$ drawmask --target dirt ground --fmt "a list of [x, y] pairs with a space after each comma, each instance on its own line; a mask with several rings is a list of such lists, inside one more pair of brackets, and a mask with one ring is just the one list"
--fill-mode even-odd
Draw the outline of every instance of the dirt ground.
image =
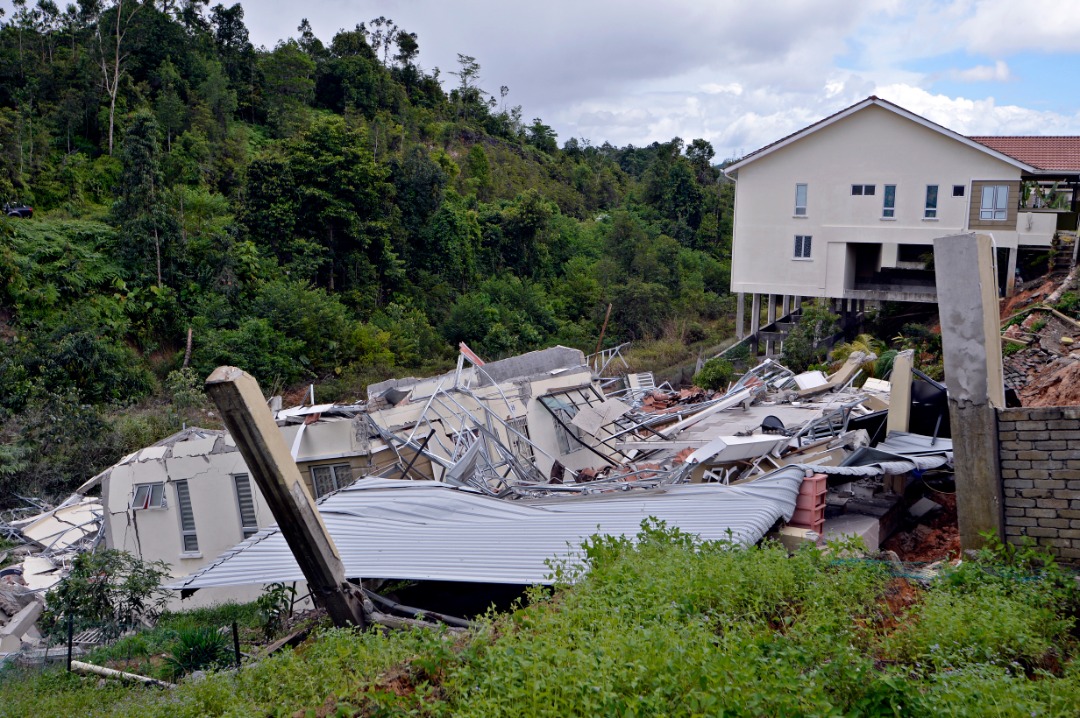
[[927, 563], [959, 557], [960, 553], [960, 544], [957, 520], [955, 495], [927, 490], [927, 497], [942, 505], [942, 509], [928, 518], [925, 523], [921, 523], [907, 530], [898, 531], [883, 544], [882, 549], [894, 551], [903, 562]]

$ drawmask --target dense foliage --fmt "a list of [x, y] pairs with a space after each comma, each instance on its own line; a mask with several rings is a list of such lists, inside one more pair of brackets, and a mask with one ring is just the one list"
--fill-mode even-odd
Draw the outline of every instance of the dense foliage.
[[209, 6], [207, 0], [101, 0], [73, 5], [18, 0], [0, 28], [0, 198], [34, 205], [33, 220], [0, 218], [0, 491], [61, 492], [150, 438], [179, 427], [184, 412], [161, 416], [152, 425], [118, 427], [114, 408], [160, 396], [168, 375], [186, 365], [200, 378], [221, 362], [246, 368], [269, 390], [319, 380], [335, 398], [391, 373], [441, 368], [463, 340], [484, 357], [495, 358], [557, 342], [592, 350], [608, 304], [612, 304], [608, 342], [676, 334], [675, 323], [695, 323], [698, 338], [725, 311], [732, 191], [715, 167], [713, 147], [701, 139], [620, 148], [571, 137], [559, 147], [553, 129], [507, 102], [509, 90], [485, 91], [480, 62], [462, 54], [456, 71], [444, 74], [420, 65], [420, 39], [383, 17], [341, 31], [325, 43], [305, 23], [271, 49], [251, 44], [241, 4]]
[[677, 531], [646, 524], [635, 545], [624, 539], [594, 539], [586, 545], [590, 571], [583, 575], [563, 566], [558, 575], [577, 578], [575, 585], [532, 591], [530, 607], [483, 620], [466, 636], [422, 630], [391, 633], [329, 630], [300, 648], [229, 673], [182, 685], [168, 695], [141, 687], [124, 688], [57, 672], [17, 677], [0, 687], [0, 700], [14, 715], [74, 713], [87, 716], [215, 716], [222, 715], [527, 716], [624, 715], [1073, 716], [1080, 701], [1080, 666], [1074, 634], [1080, 595], [1074, 578], [1031, 550], [986, 550], [922, 588], [890, 573], [890, 565], [807, 548], [790, 557], [778, 544], [739, 549], [721, 542], [701, 544]]

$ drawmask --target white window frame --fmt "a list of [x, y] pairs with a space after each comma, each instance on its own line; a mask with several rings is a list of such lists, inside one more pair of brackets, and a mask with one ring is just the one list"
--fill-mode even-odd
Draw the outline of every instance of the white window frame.
[[940, 186], [936, 185], [926, 185], [926, 190], [924, 208], [924, 219], [937, 219], [938, 206], [940, 195]]
[[897, 185], [893, 184], [885, 184], [883, 194], [882, 215], [882, 219], [895, 219], [896, 213], [896, 191]]
[[797, 183], [796, 186], [794, 216], [799, 217], [803, 217], [807, 216], [808, 185], [805, 183]]
[[795, 235], [793, 259], [803, 261], [812, 260], [812, 235]]
[[[242, 539], [247, 539], [258, 532], [257, 513], [254, 491], [249, 474], [244, 473], [232, 475], [242, 535]], [[245, 502], [242, 495], [246, 491], [248, 510], [245, 510]]]
[[188, 482], [186, 479], [173, 482], [177, 500], [177, 513], [179, 524], [182, 555], [199, 555], [199, 547]]
[[1003, 184], [1001, 185], [983, 185], [980, 200], [980, 212], [979, 217], [980, 221], [1006, 221], [1008, 217], [1009, 185]]
[[[338, 490], [352, 483], [352, 469], [351, 464], [342, 464], [324, 465], [310, 467], [312, 484], [316, 499]], [[325, 491], [320, 490], [320, 482], [328, 482], [323, 485], [332, 487]]]
[[129, 507], [134, 510], [163, 509], [168, 507], [163, 482], [154, 482], [150, 483], [136, 484], [133, 487], [133, 496]]

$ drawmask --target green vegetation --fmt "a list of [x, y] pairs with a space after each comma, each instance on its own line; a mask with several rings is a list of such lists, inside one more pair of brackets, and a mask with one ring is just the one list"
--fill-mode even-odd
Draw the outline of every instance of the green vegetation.
[[948, 571], [926, 588], [892, 577], [887, 564], [807, 548], [790, 556], [778, 545], [738, 549], [722, 542], [701, 544], [677, 530], [646, 523], [635, 546], [625, 539], [595, 538], [586, 544], [589, 570], [559, 565], [555, 575], [576, 583], [531, 591], [528, 608], [486, 618], [467, 636], [426, 630], [390, 633], [326, 630], [303, 646], [233, 672], [218, 673], [170, 692], [109, 684], [56, 672], [11, 675], [0, 687], [0, 703], [14, 715], [76, 713], [87, 716], [148, 716], [289, 715], [297, 711], [321, 711], [320, 715], [532, 716], [631, 715], [1072, 716], [1080, 698], [1080, 665], [1074, 633], [1080, 597], [1075, 580], [1034, 549], [994, 546]]
[[735, 375], [734, 365], [726, 359], [717, 357], [708, 360], [702, 367], [701, 371], [694, 375], [693, 382], [696, 386], [711, 390], [725, 390]]
[[505, 86], [495, 96], [484, 88], [481, 62], [463, 53], [456, 71], [444, 74], [420, 66], [422, 39], [383, 16], [320, 40], [306, 22], [271, 49], [256, 49], [249, 40], [242, 5], [108, 0], [61, 10], [57, 3], [18, 3], [0, 25], [0, 198], [34, 205], [33, 220], [0, 220], [0, 503], [17, 491], [46, 496], [62, 494], [128, 452], [190, 424], [212, 422], [200, 393], [201, 377], [223, 362], [253, 373], [269, 393], [316, 381], [319, 399], [356, 397], [367, 383], [395, 374], [425, 374], [448, 367], [461, 340], [489, 360], [558, 342], [592, 351], [608, 304], [613, 306], [606, 342], [678, 340], [677, 361], [685, 361], [686, 344], [725, 337], [733, 191], [716, 168], [708, 141], [676, 138], [638, 148], [558, 138], [540, 118], [527, 122]]
[[92, 553], [78, 553], [75, 557], [70, 571], [47, 595], [47, 608], [41, 623], [50, 632], [58, 634], [64, 630], [69, 620], [80, 630], [90, 627], [101, 628], [106, 636], [113, 638], [145, 621], [154, 622], [161, 614], [170, 593], [159, 586], [169, 576], [165, 562], [145, 562], [128, 553], [112, 549], [105, 549]]

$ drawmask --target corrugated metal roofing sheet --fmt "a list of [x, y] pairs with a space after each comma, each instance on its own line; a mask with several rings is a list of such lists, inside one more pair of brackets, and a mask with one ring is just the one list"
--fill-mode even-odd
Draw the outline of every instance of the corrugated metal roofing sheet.
[[[343, 560], [348, 577], [531, 584], [550, 582], [550, 560], [580, 560], [582, 541], [594, 534], [635, 537], [643, 520], [653, 517], [707, 540], [730, 540], [744, 545], [758, 541], [778, 519], [791, 519], [803, 473], [801, 468], [787, 467], [753, 482], [737, 486], [697, 484], [560, 499], [505, 501], [437, 482], [363, 479], [321, 501], [318, 508]], [[304, 580], [282, 534], [270, 527], [238, 545], [204, 568], [167, 586], [176, 590]]]

